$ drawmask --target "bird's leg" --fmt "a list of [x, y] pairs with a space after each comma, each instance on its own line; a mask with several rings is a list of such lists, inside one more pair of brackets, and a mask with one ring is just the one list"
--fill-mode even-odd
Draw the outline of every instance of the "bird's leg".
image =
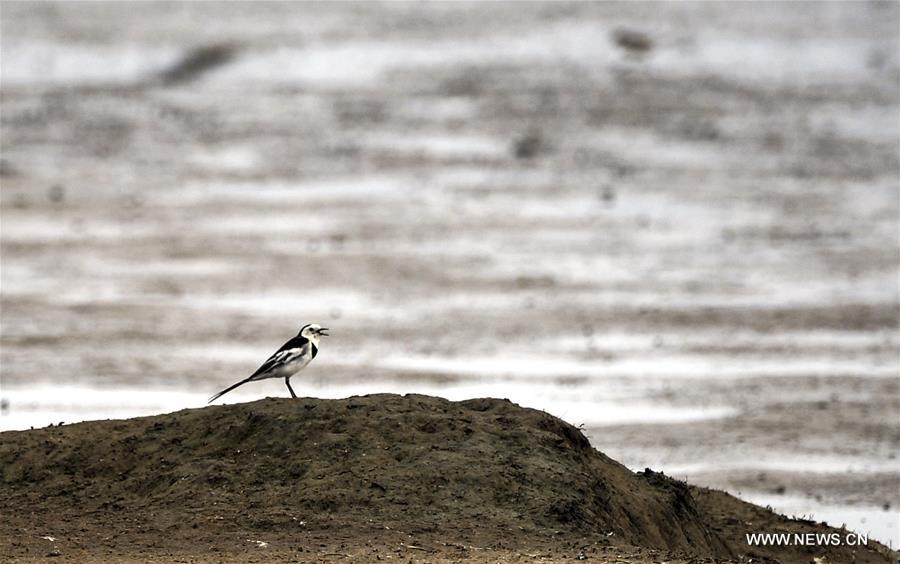
[[292, 398], [297, 398], [297, 396], [291, 386], [289, 381], [290, 379], [289, 377], [285, 379], [286, 384], [290, 392]]

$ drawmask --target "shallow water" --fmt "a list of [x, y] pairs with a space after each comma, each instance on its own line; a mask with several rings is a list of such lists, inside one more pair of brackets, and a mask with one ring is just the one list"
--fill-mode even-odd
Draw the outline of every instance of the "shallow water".
[[900, 543], [900, 514], [894, 509], [872, 506], [861, 506], [831, 505], [819, 503], [804, 497], [791, 497], [754, 494], [746, 496], [739, 495], [742, 499], [760, 505], [770, 507], [775, 511], [788, 516], [828, 523], [831, 526], [843, 528], [883, 543], [895, 549]]
[[[206, 397], [248, 374], [306, 321], [333, 327], [318, 359], [292, 383], [304, 396], [337, 397], [374, 392], [427, 393], [457, 399], [488, 395], [507, 398], [584, 425], [593, 445], [633, 468], [651, 467], [749, 495], [766, 495], [788, 476], [802, 482], [809, 465], [830, 477], [799, 496], [823, 511], [867, 512], [886, 503], [900, 508], [900, 421], [900, 342], [898, 294], [898, 7], [893, 4], [633, 4], [426, 6], [417, 19], [401, 4], [357, 11], [341, 3], [299, 11], [287, 4], [249, 13], [238, 4], [185, 4], [176, 15], [158, 5], [4, 4], [0, 74], [3, 97], [0, 220], [0, 398], [6, 400], [0, 430], [204, 406]], [[184, 84], [162, 84], [157, 77], [197, 44], [233, 44], [233, 58]], [[620, 26], [646, 32], [655, 44], [645, 55], [626, 51], [612, 40]], [[269, 381], [237, 390], [223, 399], [230, 402], [287, 394], [281, 382]], [[186, 22], [208, 18], [220, 14], [215, 34], [205, 35]], [[766, 479], [746, 481], [744, 474], [767, 471]], [[879, 526], [873, 538], [896, 541]]]

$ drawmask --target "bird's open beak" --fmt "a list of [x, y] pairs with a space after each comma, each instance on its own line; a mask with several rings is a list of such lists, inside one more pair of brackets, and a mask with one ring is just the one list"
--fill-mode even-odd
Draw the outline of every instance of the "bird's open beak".
[[330, 329], [326, 328], [320, 328], [318, 332], [319, 335], [324, 336], [328, 336], [330, 335], [326, 332]]

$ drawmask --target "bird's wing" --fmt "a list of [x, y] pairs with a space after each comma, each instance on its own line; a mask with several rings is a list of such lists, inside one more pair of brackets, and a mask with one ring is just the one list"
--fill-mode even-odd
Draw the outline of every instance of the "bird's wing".
[[283, 351], [292, 349], [301, 348], [310, 341], [306, 338], [298, 335], [294, 337], [282, 345], [273, 355], [274, 356], [279, 353]]
[[284, 344], [259, 367], [249, 378], [249, 380], [259, 379], [287, 363], [298, 356], [304, 354], [304, 351], [309, 348], [310, 344], [307, 338], [298, 336], [293, 338]]
[[210, 403], [226, 393], [243, 384], [251, 381], [265, 379], [269, 374], [298, 357], [310, 354], [310, 348], [312, 348], [312, 356], [315, 356], [315, 347], [304, 337], [298, 335], [288, 341], [284, 344], [259, 367], [252, 375], [216, 394], [209, 399], [208, 403]]

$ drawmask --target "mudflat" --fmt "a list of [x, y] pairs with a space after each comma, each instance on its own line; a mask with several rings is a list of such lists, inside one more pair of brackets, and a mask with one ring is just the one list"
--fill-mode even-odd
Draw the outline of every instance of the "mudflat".
[[[300, 395], [322, 397], [414, 392], [451, 398], [502, 397], [582, 425], [593, 446], [634, 470], [650, 468], [795, 515], [813, 515], [898, 546], [900, 526], [900, 404], [898, 299], [900, 65], [897, 52], [900, 6], [897, 2], [765, 3], [322, 3], [162, 3], [2, 2], [0, 212], [0, 429], [165, 413], [202, 404], [209, 395], [246, 376], [305, 322], [322, 322], [335, 334], [295, 385]], [[231, 392], [229, 402], [287, 393], [275, 380]]]

